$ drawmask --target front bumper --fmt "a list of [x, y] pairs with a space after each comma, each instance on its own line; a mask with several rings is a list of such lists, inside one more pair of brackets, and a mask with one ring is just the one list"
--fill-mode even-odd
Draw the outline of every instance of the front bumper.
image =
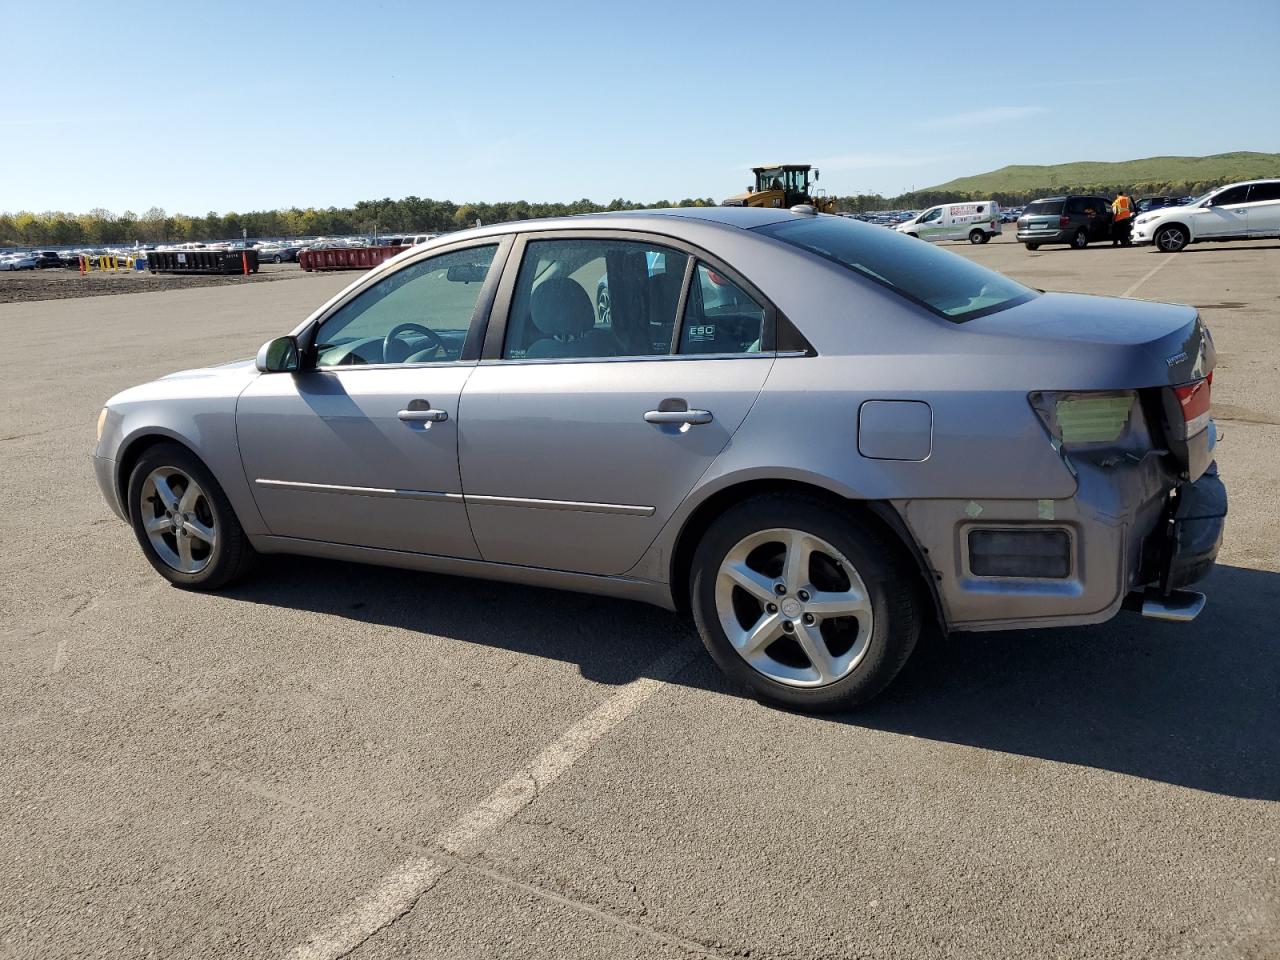
[[1140, 225], [1135, 223], [1130, 234], [1130, 242], [1134, 244], [1143, 244], [1152, 243], [1154, 240], [1155, 223], [1148, 223]]
[[108, 458], [94, 456], [93, 460], [95, 476], [100, 491], [107, 504], [120, 520], [128, 522], [128, 518], [120, 501], [116, 485], [116, 462]]

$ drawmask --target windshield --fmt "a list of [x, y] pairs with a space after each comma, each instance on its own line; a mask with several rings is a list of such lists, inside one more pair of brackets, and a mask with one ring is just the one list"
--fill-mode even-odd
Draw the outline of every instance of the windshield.
[[956, 323], [993, 313], [1037, 297], [1035, 291], [963, 257], [920, 242], [907, 235], [870, 226], [843, 217], [823, 216], [783, 221], [756, 228], [756, 231], [830, 259]]

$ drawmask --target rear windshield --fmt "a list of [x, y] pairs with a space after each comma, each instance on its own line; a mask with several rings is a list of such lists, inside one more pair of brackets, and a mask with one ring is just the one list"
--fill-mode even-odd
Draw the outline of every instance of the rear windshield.
[[1061, 198], [1056, 200], [1041, 200], [1033, 202], [1026, 207], [1024, 213], [1026, 215], [1050, 215], [1057, 216], [1062, 213], [1064, 202]]
[[1035, 291], [969, 260], [901, 233], [841, 217], [820, 216], [785, 221], [758, 227], [756, 231], [830, 259], [955, 323], [997, 312], [1036, 297]]

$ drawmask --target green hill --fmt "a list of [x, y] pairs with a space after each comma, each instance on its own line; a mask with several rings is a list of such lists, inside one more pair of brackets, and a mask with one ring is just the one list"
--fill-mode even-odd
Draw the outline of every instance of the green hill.
[[1052, 165], [1011, 165], [986, 173], [957, 179], [919, 192], [932, 193], [993, 195], [1024, 194], [1059, 189], [1079, 189], [1112, 186], [1136, 187], [1140, 185], [1179, 187], [1189, 190], [1202, 183], [1206, 189], [1220, 183], [1264, 177], [1280, 176], [1280, 153], [1233, 152], [1203, 157], [1164, 156], [1119, 162], [1084, 161]]

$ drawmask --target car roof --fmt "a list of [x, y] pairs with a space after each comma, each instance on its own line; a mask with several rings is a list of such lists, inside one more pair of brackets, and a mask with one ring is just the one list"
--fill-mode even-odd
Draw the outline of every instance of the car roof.
[[693, 221], [722, 228], [747, 230], [787, 220], [810, 218], [815, 214], [805, 213], [798, 214], [784, 208], [708, 206], [704, 207], [666, 208], [626, 211], [612, 211], [557, 217], [502, 222], [438, 235], [422, 247], [432, 249], [450, 244], [459, 240], [547, 230], [600, 229], [642, 230], [647, 227], [669, 233], [674, 221]]

